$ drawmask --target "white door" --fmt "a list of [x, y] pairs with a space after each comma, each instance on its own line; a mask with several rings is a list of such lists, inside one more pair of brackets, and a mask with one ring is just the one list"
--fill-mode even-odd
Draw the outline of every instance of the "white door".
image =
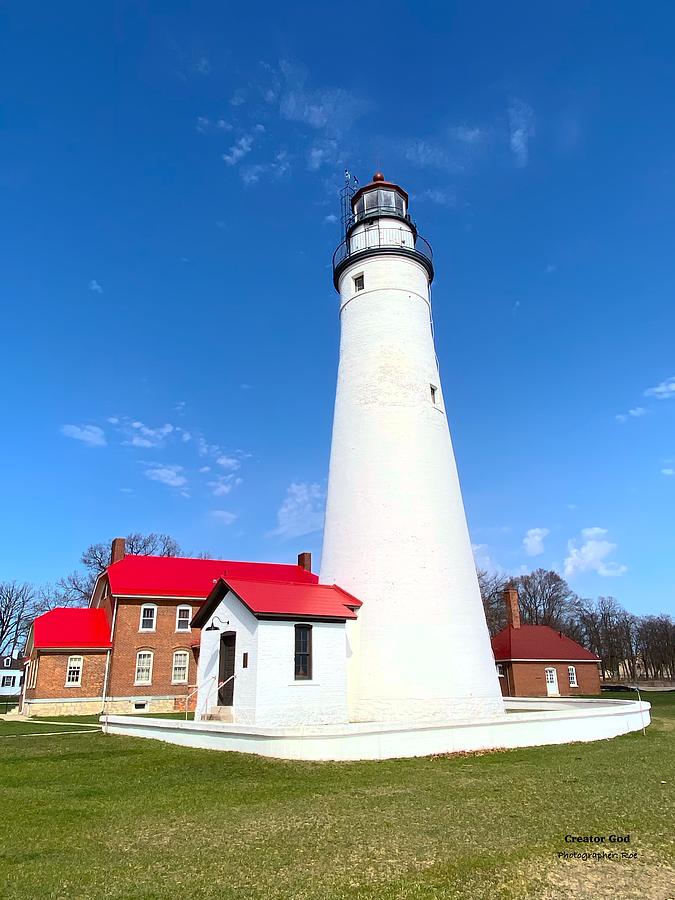
[[549, 696], [559, 695], [557, 675], [556, 668], [545, 668], [545, 675], [547, 694]]

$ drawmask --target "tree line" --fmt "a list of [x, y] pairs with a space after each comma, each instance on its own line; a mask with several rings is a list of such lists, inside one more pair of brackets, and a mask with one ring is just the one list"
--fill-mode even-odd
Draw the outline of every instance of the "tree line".
[[521, 624], [547, 625], [568, 636], [599, 656], [602, 679], [635, 679], [639, 677], [649, 680], [675, 680], [675, 620], [667, 614], [639, 616], [630, 613], [612, 596], [600, 596], [596, 600], [579, 597], [557, 572], [540, 568], [515, 578], [504, 574], [478, 570], [478, 578], [488, 627], [492, 636], [506, 625], [506, 613], [502, 593], [509, 584], [518, 589]]

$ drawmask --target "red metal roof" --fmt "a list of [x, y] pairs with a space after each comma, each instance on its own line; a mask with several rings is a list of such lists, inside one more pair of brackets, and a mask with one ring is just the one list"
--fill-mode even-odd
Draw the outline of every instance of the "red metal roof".
[[80, 608], [56, 608], [34, 619], [33, 627], [33, 646], [37, 649], [50, 649], [69, 648], [78, 649], [111, 648], [110, 626], [104, 609]]
[[230, 578], [224, 578], [225, 583], [235, 592], [254, 614], [259, 615], [327, 617], [345, 619], [356, 619], [354, 609], [362, 606], [361, 601], [334, 585], [265, 582]]
[[495, 661], [522, 660], [532, 659], [541, 660], [573, 660], [597, 662], [598, 657], [570, 638], [548, 626], [536, 625], [523, 625], [518, 628], [507, 626], [491, 639]]
[[202, 627], [218, 606], [228, 589], [232, 590], [250, 610], [254, 615], [262, 617], [297, 618], [324, 618], [345, 620], [357, 618], [354, 610], [362, 605], [361, 601], [337, 586], [314, 583], [300, 583], [265, 581], [231, 578], [224, 578], [219, 581], [208, 600], [193, 619], [193, 626]]
[[244, 562], [174, 557], [138, 556], [130, 555], [109, 566], [107, 570], [112, 594], [119, 596], [178, 597], [205, 599], [210, 593], [220, 577], [244, 578], [265, 581], [312, 583], [318, 582], [318, 576], [296, 565]]

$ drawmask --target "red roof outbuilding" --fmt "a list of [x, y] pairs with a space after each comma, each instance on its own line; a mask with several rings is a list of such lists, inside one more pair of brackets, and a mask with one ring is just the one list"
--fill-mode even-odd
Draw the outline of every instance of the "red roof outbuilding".
[[34, 619], [32, 636], [34, 648], [39, 650], [52, 649], [108, 649], [112, 646], [110, 638], [110, 624], [103, 609], [89, 608], [56, 608]]
[[257, 618], [298, 618], [339, 620], [356, 619], [356, 610], [362, 605], [361, 601], [337, 586], [314, 583], [297, 583], [253, 580], [232, 578], [224, 578], [219, 580], [206, 602], [196, 614], [192, 623], [194, 627], [202, 627], [210, 617], [230, 589]]
[[594, 654], [570, 638], [548, 626], [538, 625], [522, 625], [516, 628], [509, 625], [492, 638], [492, 648], [496, 662], [519, 660], [564, 661], [579, 661], [598, 662], [599, 658]]

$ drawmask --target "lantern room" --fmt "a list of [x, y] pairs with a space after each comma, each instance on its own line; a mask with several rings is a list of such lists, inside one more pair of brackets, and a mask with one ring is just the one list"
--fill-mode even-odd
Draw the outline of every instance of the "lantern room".
[[352, 226], [365, 220], [383, 216], [402, 219], [410, 224], [408, 213], [408, 193], [397, 185], [386, 181], [384, 175], [380, 172], [375, 172], [372, 182], [359, 189], [352, 198]]

